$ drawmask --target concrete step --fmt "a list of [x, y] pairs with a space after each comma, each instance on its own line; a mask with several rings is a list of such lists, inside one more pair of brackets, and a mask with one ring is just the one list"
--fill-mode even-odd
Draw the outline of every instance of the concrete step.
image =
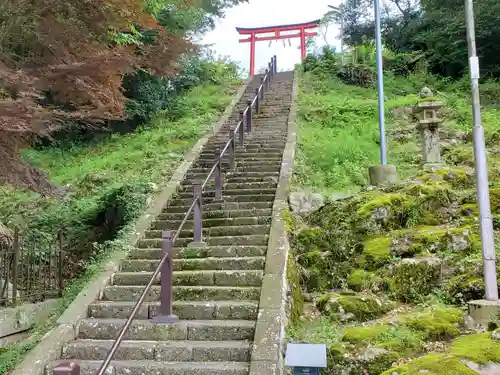
[[[279, 172], [282, 164], [276, 164], [274, 165], [270, 165], [259, 167], [258, 165], [252, 166], [241, 166], [243, 167], [237, 166], [233, 172]], [[212, 167], [194, 167], [189, 170], [188, 174], [189, 173], [194, 174], [206, 174], [207, 177], [211, 171]], [[227, 174], [231, 171], [226, 171]]]
[[[228, 257], [224, 258], [203, 258], [181, 259], [173, 259], [173, 271], [216, 270], [263, 270], [265, 263], [265, 257], [237, 257], [231, 258]], [[121, 266], [121, 272], [154, 272], [159, 264], [160, 260], [154, 259], [127, 259], [122, 261]]]
[[[230, 197], [245, 195], [275, 195], [277, 189], [274, 187], [267, 188], [257, 187], [245, 189], [246, 188], [229, 189], [225, 184], [222, 190], [222, 194], [223, 198]], [[191, 191], [181, 191], [176, 194], [176, 198], [193, 198], [193, 193], [191, 188]], [[203, 191], [203, 198], [211, 198], [215, 197], [215, 190], [212, 188]]]
[[[271, 220], [271, 216], [264, 216], [260, 217], [246, 217], [224, 218], [204, 218], [202, 222], [204, 229], [216, 227], [250, 226], [266, 224], [270, 224]], [[152, 230], [176, 230], [182, 222], [181, 218], [176, 220], [158, 220], [153, 222], [151, 226]], [[194, 227], [194, 220], [189, 220], [184, 224], [183, 228], [187, 230]]]
[[[236, 148], [236, 152], [237, 158], [262, 158], [266, 156], [273, 158], [281, 158], [282, 156], [283, 150], [281, 149], [270, 148], [266, 151], [265, 149], [259, 148], [255, 150], [248, 150], [244, 147], [237, 145]], [[214, 159], [214, 156], [216, 148], [212, 150], [207, 149], [202, 151], [200, 155], [200, 159]], [[229, 156], [225, 156], [226, 158]]]
[[[109, 375], [187, 375], [248, 375], [249, 371], [249, 362], [181, 362], [138, 360], [139, 361], [128, 360], [126, 361], [112, 361], [109, 366], [110, 370], [106, 373]], [[103, 361], [75, 361], [80, 367], [80, 375], [95, 375]], [[47, 375], [52, 374], [52, 369], [60, 362], [56, 362], [48, 366]]]
[[[247, 202], [253, 203], [258, 202], [273, 202], [275, 197], [274, 188], [273, 193], [269, 194], [256, 194], [234, 195], [231, 196], [227, 195], [222, 195], [222, 200], [218, 200], [213, 197], [207, 197], [203, 199], [203, 207], [210, 204], [215, 203]], [[168, 207], [183, 206], [188, 206], [188, 207], [192, 204], [194, 197], [190, 197], [188, 198], [175, 198], [169, 203]]]
[[[275, 161], [280, 163], [282, 159], [282, 154], [280, 153], [273, 154], [251, 153], [244, 153], [238, 152], [235, 158], [239, 161], [243, 160], [247, 162], [258, 162], [262, 161], [267, 162]], [[198, 162], [213, 163], [216, 161], [215, 154], [202, 154], [198, 160]], [[226, 154], [222, 157], [222, 161], [229, 161], [230, 158], [228, 154]]]
[[[228, 219], [228, 221], [223, 221], [229, 223], [231, 219], [244, 219], [249, 218], [253, 220], [254, 217], [258, 217], [260, 222], [264, 217], [268, 217], [272, 215], [272, 209], [241, 209], [239, 210], [226, 210], [204, 211], [202, 216], [204, 224], [207, 223], [208, 226], [211, 226], [209, 222], [213, 221], [215, 222]], [[162, 213], [158, 216], [158, 220], [155, 222], [181, 221], [185, 218], [185, 213]], [[193, 218], [192, 213], [188, 218]], [[239, 223], [234, 225], [240, 225]]]
[[[227, 236], [203, 238], [203, 241], [209, 246], [267, 246], [268, 242], [268, 235], [260, 234], [255, 235], [245, 235], [235, 237], [231, 236]], [[163, 243], [162, 239], [142, 239], [138, 241], [137, 247], [142, 248], [161, 248]], [[187, 247], [193, 240], [190, 238], [178, 238], [173, 245], [176, 247]]]
[[[211, 301], [242, 300], [255, 301], [259, 299], [260, 295], [260, 287], [227, 287], [213, 286], [209, 287], [205, 286], [173, 286], [173, 301]], [[108, 301], [137, 301], [139, 297], [144, 291], [144, 286], [107, 286], [102, 293], [101, 300]], [[159, 301], [160, 297], [160, 286], [153, 286], [146, 297], [146, 302], [152, 302]]]
[[[240, 270], [236, 271], [222, 270], [211, 271], [201, 270], [195, 271], [177, 271], [173, 273], [173, 285], [194, 286], [258, 286], [262, 286], [263, 270]], [[153, 275], [153, 272], [116, 272], [113, 277], [112, 285], [147, 285]], [[155, 284], [160, 285], [160, 277], [155, 278]]]
[[[266, 168], [274, 168], [277, 166], [281, 166], [281, 160], [258, 160], [246, 161], [243, 157], [239, 157], [235, 162], [235, 166], [237, 169], [258, 167], [258, 166]], [[212, 159], [208, 161], [198, 161], [193, 164], [193, 168], [212, 168], [215, 163]], [[222, 161], [221, 166], [223, 170], [228, 170], [230, 166], [229, 161]]]
[[[257, 318], [258, 306], [258, 301], [235, 301], [231, 300], [215, 301], [187, 301], [173, 300], [173, 313], [183, 320], [254, 320]], [[93, 318], [118, 319], [127, 319], [130, 315], [135, 305], [136, 301], [99, 301], [90, 305], [88, 311], [89, 317]], [[135, 318], [147, 320], [159, 315], [160, 307], [160, 302], [150, 302], [142, 304]]]
[[[270, 222], [269, 224], [226, 226], [202, 227], [203, 236], [209, 237], [232, 236], [247, 235], [268, 234], [270, 229]], [[145, 239], [161, 239], [163, 230], [149, 230], [145, 232]], [[179, 238], [193, 238], [194, 229], [184, 229], [186, 230], [181, 230]], [[170, 235], [174, 236], [177, 231], [172, 230]]]
[[[234, 202], [212, 203], [203, 202], [203, 213], [207, 212], [208, 213], [213, 211], [218, 212], [222, 210], [233, 211], [259, 209], [271, 209], [274, 203], [270, 201], [263, 202], [262, 200], [258, 202]], [[164, 213], [181, 213], [185, 215], [190, 207], [191, 203], [190, 201], [189, 205], [179, 206], [169, 206], [165, 209]]]
[[[130, 327], [124, 337], [125, 340], [147, 340], [158, 341], [181, 340], [206, 341], [237, 340], [253, 340], [255, 328], [255, 322], [246, 320], [180, 320], [175, 323], [167, 325], [153, 323], [149, 320], [140, 320], [138, 319], [133, 321]], [[85, 339], [114, 340], [127, 320], [123, 319], [95, 319], [89, 318], [80, 320], [78, 331], [78, 338]]]
[[[123, 341], [119, 347], [114, 357], [114, 360], [121, 361], [131, 361], [150, 360], [168, 362], [246, 362], [250, 360], [251, 345], [249, 341], [191, 341], [187, 342], [179, 341], [141, 341]], [[64, 346], [62, 353], [62, 359], [71, 359], [100, 361], [104, 360], [113, 343], [113, 340], [75, 340]]]
[[[276, 181], [269, 180], [267, 181], [261, 181], [239, 182], [230, 182], [228, 178], [223, 177], [222, 182], [223, 182], [222, 191], [232, 191], [241, 189], [247, 191], [247, 190], [266, 189], [272, 189], [276, 191], [276, 188], [278, 184]], [[178, 192], [189, 192], [189, 194], [193, 195], [193, 184], [188, 182], [183, 182]], [[215, 179], [208, 185], [204, 188], [206, 192], [210, 192], [214, 191]]]
[[[265, 256], [267, 250], [267, 246], [230, 246], [208, 247], [209, 246], [201, 248], [174, 248], [173, 251], [174, 259], [185, 258], [189, 259], [194, 258], [202, 258], [213, 257], [217, 258], [234, 257], [252, 257]], [[133, 259], [161, 259], [164, 253], [161, 248], [147, 248], [143, 249], [135, 248], [130, 254], [128, 258]]]

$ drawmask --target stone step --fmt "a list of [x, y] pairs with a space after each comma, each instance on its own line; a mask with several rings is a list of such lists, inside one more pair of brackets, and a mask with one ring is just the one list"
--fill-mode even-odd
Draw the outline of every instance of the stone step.
[[[254, 160], [248, 161], [242, 157], [238, 157], [235, 161], [235, 166], [237, 169], [246, 168], [262, 167], [265, 168], [274, 168], [277, 166], [281, 166], [281, 160], [276, 159], [274, 160]], [[199, 160], [193, 164], [193, 168], [210, 168], [210, 169], [214, 166], [215, 162], [214, 160], [202, 161]], [[223, 170], [228, 170], [230, 166], [229, 161], [223, 160], [221, 166]]]
[[[271, 151], [283, 151], [278, 148], [277, 149], [276, 145], [281, 145], [286, 142], [286, 136], [284, 136], [279, 139], [272, 140], [268, 143], [268, 137], [274, 136], [270, 134], [264, 134], [263, 138], [259, 139], [254, 137], [250, 137], [246, 133], [243, 145], [239, 143], [239, 140], [237, 134], [235, 137], [236, 150], [240, 152], [258, 152], [262, 151], [262, 148], [268, 149]], [[202, 153], [212, 152], [212, 156], [218, 148], [223, 149], [229, 140], [229, 135], [220, 139], [214, 139], [206, 143], [203, 149]], [[259, 130], [262, 131], [263, 129]]]
[[[173, 313], [181, 319], [188, 320], [254, 320], [257, 318], [258, 306], [258, 301], [189, 301], [173, 300]], [[127, 319], [130, 315], [135, 305], [136, 301], [99, 301], [90, 305], [88, 311], [89, 317], [93, 318], [118, 319]], [[159, 315], [160, 311], [160, 302], [148, 302], [141, 305], [136, 316], [137, 319], [142, 319], [147, 320]]]
[[[207, 197], [203, 199], [203, 206], [215, 203], [219, 203], [244, 202], [248, 203], [265, 202], [273, 202], [275, 198], [274, 188], [272, 194], [257, 194], [235, 195], [230, 196], [226, 195], [222, 195], [222, 200], [218, 200], [213, 197]], [[168, 205], [168, 207], [183, 206], [188, 206], [188, 207], [192, 204], [194, 197], [190, 197], [188, 198], [174, 198]]]
[[[229, 270], [224, 270], [208, 271], [205, 270], [201, 271], [177, 271], [173, 273], [173, 285], [194, 286], [258, 286], [262, 286], [263, 270], [239, 270], [235, 271]], [[116, 272], [113, 277], [112, 285], [147, 285], [153, 276], [153, 272]], [[160, 277], [155, 278], [155, 284], [160, 285]]]
[[[243, 210], [262, 209], [271, 209], [273, 205], [273, 202], [269, 201], [267, 202], [233, 202], [215, 203], [211, 203], [203, 202], [203, 213], [207, 212], [208, 213], [213, 211], [218, 212], [222, 210], [235, 211]], [[182, 213], [185, 215], [191, 206], [191, 201], [189, 205], [179, 206], [170, 206], [165, 209], [164, 213]]]
[[[201, 375], [248, 375], [249, 371], [249, 362], [172, 362], [141, 360], [136, 361], [130, 360], [125, 361], [111, 361], [107, 375]], [[74, 360], [80, 367], [80, 375], [95, 375], [103, 361], [82, 361]], [[47, 375], [52, 374], [52, 369], [60, 362], [56, 362], [48, 366]]]
[[[268, 235], [259, 234], [257, 235], [249, 235], [233, 237], [234, 236], [227, 236], [203, 238], [203, 241], [209, 246], [267, 246], [268, 242]], [[138, 241], [137, 247], [142, 248], [161, 248], [163, 244], [162, 239], [142, 239]], [[173, 245], [176, 247], [187, 247], [193, 240], [189, 238], [178, 238]]]
[[[205, 286], [173, 286], [173, 301], [211, 301], [242, 300], [255, 301], [259, 299], [260, 295], [260, 287], [227, 287], [213, 286], [209, 287]], [[101, 300], [110, 301], [137, 301], [139, 297], [144, 291], [144, 286], [106, 286], [102, 293]], [[146, 297], [146, 302], [152, 302], [159, 301], [160, 297], [160, 286], [153, 286]]]
[[[204, 225], [211, 226], [209, 221], [215, 220], [214, 221], [229, 219], [227, 220], [236, 219], [244, 219], [249, 218], [253, 220], [254, 217], [258, 217], [260, 222], [262, 217], [268, 217], [272, 215], [272, 209], [251, 209], [229, 210], [224, 210], [204, 211], [202, 216]], [[179, 222], [183, 220], [186, 214], [182, 212], [176, 213], [161, 213], [158, 217], [157, 222], [179, 221]], [[193, 213], [188, 217], [193, 219]], [[231, 221], [224, 221], [228, 223]], [[240, 225], [239, 223], [234, 225]]]
[[[277, 161], [281, 162], [282, 158], [282, 154], [280, 153], [273, 154], [251, 153], [252, 154], [246, 153], [242, 153], [238, 152], [236, 156], [237, 161], [255, 162], [259, 162], [264, 161], [264, 162]], [[216, 160], [215, 155], [206, 153], [208, 154], [202, 154], [197, 161], [200, 162], [211, 163], [213, 164]], [[226, 154], [222, 157], [222, 161], [229, 161], [230, 155]]]
[[[137, 319], [132, 322], [130, 327], [124, 335], [124, 340], [147, 340], [158, 341], [181, 340], [203, 341], [240, 340], [253, 340], [255, 328], [255, 322], [246, 320], [181, 320], [172, 324], [157, 324], [153, 323], [149, 320], [141, 320]], [[127, 320], [123, 319], [97, 319], [87, 318], [80, 321], [78, 328], [78, 338], [85, 339], [114, 340]]]
[[[274, 165], [268, 165], [260, 167], [258, 165], [254, 166], [237, 166], [233, 172], [244, 172], [242, 173], [249, 172], [279, 172], [282, 164], [276, 164]], [[207, 177], [211, 171], [212, 167], [194, 167], [189, 170], [188, 174], [189, 173], [196, 174], [206, 174]], [[231, 171], [226, 171], [227, 174]]]
[[[251, 143], [243, 146], [236, 147], [236, 154], [243, 155], [246, 153], [282, 153], [284, 148], [285, 143], [283, 142], [279, 144]], [[204, 149], [203, 153], [214, 155], [217, 149], [223, 148], [225, 146], [222, 144], [213, 144], [211, 145], [207, 145]]]
[[[271, 216], [256, 217], [247, 217], [225, 218], [204, 218], [202, 222], [204, 229], [216, 227], [250, 226], [266, 224], [270, 224], [271, 220]], [[153, 222], [151, 226], [152, 230], [176, 230], [182, 222], [181, 218], [176, 220], [157, 220]], [[183, 228], [187, 230], [194, 227], [194, 220], [185, 221]]]
[[[265, 257], [235, 257], [233, 258], [228, 257], [224, 258], [202, 258], [180, 259], [173, 259], [173, 271], [179, 271], [212, 270], [214, 271], [219, 270], [221, 271], [226, 270], [263, 270], [265, 263]], [[159, 259], [127, 259], [122, 261], [120, 269], [121, 272], [154, 272], [156, 269], [160, 261]]]
[[[247, 150], [243, 147], [237, 145], [236, 152], [237, 158], [245, 158], [249, 157], [262, 158], [266, 156], [274, 158], [282, 158], [283, 149], [278, 149], [270, 148], [266, 151], [265, 149], [260, 148], [256, 150]], [[199, 158], [209, 159], [209, 158], [213, 159], [216, 149], [210, 150], [207, 149], [202, 151]], [[228, 157], [225, 155], [226, 159]]]
[[[268, 234], [270, 229], [270, 222], [269, 224], [253, 225], [220, 226], [208, 227], [203, 227], [202, 230], [203, 236], [211, 237], [230, 236], [264, 234]], [[149, 230], [145, 232], [145, 239], [161, 239], [163, 230]], [[180, 231], [179, 239], [188, 238], [193, 238], [194, 230], [192, 229], [184, 229]], [[171, 236], [175, 235], [177, 231], [172, 229]]]
[[[187, 342], [179, 341], [141, 341], [123, 341], [119, 347], [114, 357], [114, 360], [121, 361], [128, 361], [151, 360], [163, 362], [247, 362], [250, 360], [251, 344], [249, 341], [191, 341]], [[71, 359], [100, 361], [104, 360], [106, 356], [113, 344], [113, 340], [75, 340], [65, 345], [62, 352], [62, 359]]]
[[[201, 248], [174, 248], [173, 251], [174, 258], [178, 259], [183, 258], [191, 259], [192, 258], [202, 258], [213, 257], [217, 258], [232, 257], [252, 257], [265, 256], [267, 250], [267, 246], [230, 246], [208, 247], [209, 246]], [[161, 248], [147, 248], [143, 249], [135, 248], [129, 255], [129, 259], [161, 259], [164, 253]]]
[[[267, 188], [258, 187], [246, 189], [242, 188], [230, 189], [225, 186], [222, 190], [222, 194], [223, 198], [230, 197], [245, 195], [275, 195], [276, 189], [275, 187]], [[193, 191], [181, 191], [176, 194], [176, 199], [179, 198], [183, 199], [188, 198], [193, 198]], [[215, 190], [212, 188], [203, 191], [203, 198], [211, 198], [215, 197]]]

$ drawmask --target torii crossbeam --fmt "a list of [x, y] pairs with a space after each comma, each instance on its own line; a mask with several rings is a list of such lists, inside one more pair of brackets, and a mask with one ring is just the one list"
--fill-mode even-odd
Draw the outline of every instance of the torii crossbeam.
[[[305, 37], [313, 37], [319, 34], [315, 31], [306, 31], [309, 29], [317, 28], [321, 20], [317, 20], [304, 23], [285, 25], [271, 26], [252, 28], [246, 28], [236, 27], [237, 32], [241, 35], [248, 35], [249, 37], [244, 39], [240, 39], [239, 42], [242, 43], [250, 42], [250, 76], [255, 75], [255, 43], [259, 41], [265, 41], [296, 38], [300, 38], [301, 46], [301, 56], [303, 60], [306, 56], [306, 46]], [[290, 32], [292, 31], [298, 31], [298, 33], [288, 34], [282, 32]], [[273, 34], [271, 35], [258, 37], [259, 34]]]

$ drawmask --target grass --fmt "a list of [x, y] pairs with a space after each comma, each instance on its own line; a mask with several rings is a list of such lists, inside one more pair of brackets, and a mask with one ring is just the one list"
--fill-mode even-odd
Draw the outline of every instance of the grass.
[[55, 223], [66, 221], [69, 236], [89, 233], [93, 229], [87, 227], [89, 218], [93, 218], [107, 208], [109, 194], [118, 191], [127, 194], [115, 199], [122, 199], [128, 211], [125, 216], [126, 223], [112, 240], [91, 246], [92, 252], [82, 255], [82, 273], [72, 281], [64, 293], [59, 307], [47, 321], [34, 327], [28, 339], [0, 350], [0, 375], [9, 373], [54, 325], [57, 318], [67, 307], [87, 283], [95, 277], [112, 254], [126, 249], [128, 236], [133, 229], [134, 221], [144, 209], [147, 202], [168, 180], [185, 154], [206, 131], [232, 100], [238, 85], [234, 84], [224, 85], [203, 85], [187, 93], [183, 100], [185, 115], [177, 121], [167, 121], [165, 114], [159, 113], [151, 123], [133, 133], [125, 135], [113, 135], [110, 140], [88, 147], [76, 146], [69, 150], [47, 149], [41, 151], [26, 150], [23, 155], [29, 162], [41, 169], [58, 185], [66, 188], [69, 194], [62, 200], [41, 197], [29, 192], [6, 186], [0, 187], [0, 221], [12, 225], [18, 223], [35, 231], [45, 231]]
[[[363, 88], [345, 84], [319, 70], [301, 74], [299, 102], [299, 134], [294, 182], [295, 188], [329, 194], [366, 186], [368, 166], [379, 164], [379, 141], [377, 93], [375, 88]], [[463, 331], [462, 310], [452, 308], [449, 292], [442, 289], [416, 291], [415, 299], [383, 317], [363, 325], [358, 318], [343, 322], [330, 320], [324, 316], [288, 328], [288, 339], [298, 342], [327, 343], [330, 367], [322, 373], [331, 374], [343, 371], [347, 374], [382, 373], [396, 360], [421, 356], [427, 351], [446, 351], [455, 357], [466, 358], [467, 349], [460, 338], [453, 345], [448, 342], [453, 338], [470, 332]], [[466, 80], [450, 83], [423, 73], [417, 73], [405, 79], [387, 76], [385, 90], [386, 127], [389, 163], [397, 165], [399, 180], [406, 180], [420, 170], [421, 148], [416, 119], [412, 119], [411, 108], [419, 101], [418, 92], [427, 85], [445, 105], [439, 114], [443, 120], [443, 128], [463, 132], [472, 131], [471, 107], [468, 98], [469, 84]], [[336, 269], [327, 269], [322, 265], [334, 261], [337, 248], [362, 252], [359, 264], [352, 254], [348, 261], [361, 267], [348, 282], [359, 285], [369, 280], [368, 266], [361, 263], [365, 254], [377, 253], [389, 255], [389, 245], [399, 245], [404, 242], [392, 232], [379, 229], [381, 236], [363, 233], [349, 241], [342, 242], [346, 231], [351, 230], [356, 233], [347, 217], [354, 215], [369, 218], [374, 216], [373, 203], [384, 207], [401, 206], [411, 228], [418, 224], [417, 205], [406, 206], [398, 199], [391, 203], [384, 200], [398, 198], [398, 190], [394, 189], [380, 193], [377, 189], [365, 208], [363, 201], [371, 193], [363, 193], [357, 202], [355, 197], [352, 204], [336, 202], [313, 215], [316, 220], [304, 219], [317, 230], [332, 239], [331, 244], [324, 244], [319, 240], [310, 242], [310, 252], [326, 254], [316, 262], [298, 263], [303, 267], [304, 285], [317, 305], [325, 288], [307, 284], [318, 271], [332, 275], [329, 279], [337, 281]], [[500, 114], [497, 100], [500, 87], [498, 83], [487, 82], [484, 86], [482, 121], [487, 134], [500, 129]], [[457, 170], [473, 164], [472, 141], [448, 150], [447, 159], [452, 151], [458, 159]], [[451, 365], [447, 373], [439, 363], [444, 358], [432, 353], [425, 362], [432, 374], [457, 373], [462, 369]], [[417, 366], [410, 365], [399, 374], [417, 375], [424, 366], [417, 360]], [[490, 350], [487, 354], [496, 359], [497, 351], [491, 349], [491, 339], [477, 342]], [[498, 151], [489, 150], [489, 164], [498, 165]], [[373, 348], [388, 350], [377, 357], [365, 360]], [[377, 283], [371, 290], [383, 297], [389, 291]], [[390, 272], [380, 273], [385, 281], [400, 282]], [[391, 258], [387, 267], [376, 267], [384, 271], [390, 270], [400, 258]], [[493, 181], [498, 169], [490, 168], [490, 186], [496, 186]], [[457, 178], [455, 189], [459, 194], [464, 192]], [[480, 254], [474, 254], [474, 264], [481, 264]], [[474, 346], [478, 336], [471, 337], [467, 344]], [[402, 281], [416, 289], [419, 282]], [[475, 353], [474, 361], [483, 362], [484, 358]], [[298, 253], [298, 259], [307, 259], [308, 254]], [[350, 312], [343, 305], [341, 315]], [[299, 240], [300, 236], [294, 236], [291, 243]], [[399, 367], [383, 373], [389, 375]], [[297, 243], [295, 251], [303, 251]], [[429, 237], [429, 244], [438, 241]], [[339, 283], [336, 287], [345, 288], [345, 284]], [[463, 365], [455, 358], [456, 366]], [[400, 296], [392, 297], [405, 302]], [[453, 272], [466, 273], [457, 269]], [[496, 242], [498, 252], [500, 242]]]
[[[125, 135], [114, 134], [108, 141], [88, 147], [76, 146], [69, 150], [65, 149], [25, 150], [23, 155], [27, 161], [44, 171], [54, 183], [65, 188], [69, 192], [63, 201], [40, 197], [29, 192], [6, 186], [0, 187], [0, 221], [7, 225], [34, 228], [47, 231], [56, 226], [73, 227], [93, 220], [106, 204], [109, 197], [113, 192], [123, 193], [118, 189], [125, 188], [130, 191], [129, 204], [135, 216], [142, 211], [147, 197], [161, 187], [170, 177], [184, 154], [199, 138], [230, 102], [235, 92], [235, 85], [204, 85], [194, 89], [184, 97], [183, 103], [185, 115], [177, 121], [168, 121], [163, 113], [159, 113], [152, 122], [132, 133]], [[75, 219], [81, 218], [80, 224], [75, 223]]]
[[[301, 76], [299, 103], [299, 138], [294, 183], [297, 188], [330, 193], [367, 185], [367, 167], [380, 163], [377, 93], [374, 88], [364, 88], [343, 84], [335, 78], [306, 73]], [[419, 167], [421, 155], [419, 135], [416, 130], [417, 122], [397, 113], [404, 108], [410, 109], [417, 102], [420, 89], [427, 84], [442, 97], [446, 104], [442, 114], [446, 126], [456, 130], [467, 131], [472, 130], [471, 113], [466, 94], [456, 91], [455, 86], [448, 86], [430, 77], [417, 74], [406, 79], [387, 77], [386, 82], [385, 103], [388, 162], [397, 166], [399, 179], [404, 179], [416, 172]], [[483, 125], [488, 132], [500, 128], [500, 112], [496, 107], [488, 106], [482, 112]], [[409, 133], [406, 143], [397, 142], [390, 134], [399, 130]], [[487, 87], [492, 91], [490, 82]]]

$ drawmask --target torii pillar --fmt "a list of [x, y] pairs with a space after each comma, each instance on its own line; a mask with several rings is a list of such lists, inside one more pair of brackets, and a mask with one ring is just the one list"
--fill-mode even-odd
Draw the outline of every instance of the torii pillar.
[[[317, 28], [321, 20], [317, 20], [299, 24], [271, 26], [252, 28], [244, 28], [236, 27], [236, 29], [239, 34], [248, 36], [247, 38], [238, 40], [241, 43], [250, 43], [250, 76], [255, 76], [255, 46], [256, 42], [261, 41], [280, 40], [296, 38], [300, 38], [301, 55], [302, 61], [306, 56], [306, 37], [313, 37], [319, 34], [315, 31], [306, 31], [310, 29]], [[287, 34], [282, 32], [292, 32], [294, 31], [298, 31], [298, 33]], [[273, 34], [259, 37], [259, 34]]]

